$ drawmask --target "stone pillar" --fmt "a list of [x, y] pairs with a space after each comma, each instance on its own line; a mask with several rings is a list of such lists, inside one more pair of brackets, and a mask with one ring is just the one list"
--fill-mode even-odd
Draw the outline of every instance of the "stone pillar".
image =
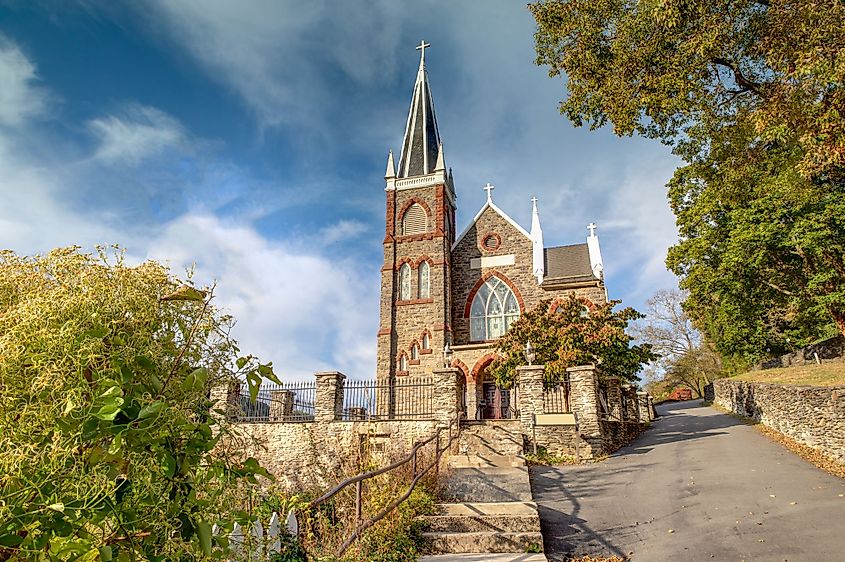
[[534, 415], [543, 413], [544, 404], [543, 399], [543, 387], [544, 365], [533, 365], [516, 367], [518, 390], [517, 394], [519, 415], [524, 434], [531, 436], [534, 423]]
[[648, 394], [642, 391], [635, 392], [637, 396], [638, 412], [639, 422], [645, 423], [651, 421], [651, 418], [648, 406]]
[[654, 403], [653, 397], [649, 394], [648, 397], [648, 405], [649, 409], [650, 417], [653, 421], [657, 416], [656, 409]]
[[636, 392], [634, 388], [629, 385], [625, 385], [622, 389], [626, 400], [625, 403], [626, 408], [624, 414], [627, 421], [638, 421], [638, 412], [636, 396]]
[[433, 371], [433, 394], [432, 399], [435, 418], [441, 425], [447, 425], [457, 418], [459, 406], [459, 401], [458, 391], [460, 387], [458, 383], [458, 377], [463, 376], [460, 370], [456, 368], [441, 368]]
[[315, 422], [329, 422], [342, 419], [343, 399], [344, 384], [346, 377], [344, 374], [337, 371], [315, 372], [316, 385], [315, 408]]
[[473, 420], [477, 419], [478, 403], [478, 390], [476, 382], [471, 379], [467, 381], [466, 388], [466, 396], [467, 420]]
[[232, 380], [212, 387], [209, 393], [210, 407], [213, 416], [219, 416], [219, 414], [213, 413], [214, 409], [226, 411], [225, 417], [231, 421], [237, 418], [240, 411], [240, 394], [241, 382], [237, 380]]
[[271, 392], [269, 407], [269, 417], [270, 421], [281, 421], [290, 420], [293, 412], [294, 393], [289, 390], [276, 390]]
[[597, 379], [594, 365], [569, 367], [566, 371], [569, 375], [571, 398], [571, 408], [577, 416], [580, 432], [583, 437], [601, 437], [597, 389]]
[[608, 377], [605, 379], [607, 386], [608, 414], [610, 419], [621, 421], [624, 419], [624, 414], [622, 410], [621, 383], [620, 379], [617, 377]]

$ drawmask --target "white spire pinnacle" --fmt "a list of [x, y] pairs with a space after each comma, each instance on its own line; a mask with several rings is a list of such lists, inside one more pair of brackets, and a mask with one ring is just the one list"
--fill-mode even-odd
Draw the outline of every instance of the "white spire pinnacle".
[[420, 69], [424, 69], [425, 63], [424, 56], [425, 58], [425, 49], [431, 46], [432, 45], [428, 44], [423, 40], [422, 40], [419, 46], [416, 47], [416, 50], [421, 50]]
[[595, 231], [597, 227], [595, 223], [591, 222], [587, 227], [590, 233], [587, 238], [587, 242], [591, 266], [593, 274], [597, 279], [603, 279], [603, 263], [600, 250], [598, 237], [596, 236]]
[[392, 150], [389, 150], [389, 153], [387, 162], [387, 166], [385, 175], [385, 179], [391, 179], [396, 177], [396, 174], [394, 160]]
[[543, 236], [537, 205], [538, 198], [532, 197], [531, 201], [533, 206], [532, 215], [532, 223], [530, 235], [532, 241], [533, 251], [533, 274], [536, 276], [538, 284], [542, 284], [545, 272], [545, 256]]
[[434, 170], [436, 172], [440, 171], [445, 172], [445, 164], [443, 150], [443, 146], [441, 142], [438, 147], [438, 153], [436, 163]]
[[431, 45], [423, 41], [415, 48], [421, 51], [420, 64], [413, 90], [397, 173], [397, 179], [432, 174], [436, 159], [440, 137], [434, 110], [434, 106], [425, 67], [425, 49]]

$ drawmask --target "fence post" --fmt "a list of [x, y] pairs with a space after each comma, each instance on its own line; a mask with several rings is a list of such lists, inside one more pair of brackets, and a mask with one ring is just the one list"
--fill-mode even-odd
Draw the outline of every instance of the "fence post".
[[567, 372], [570, 377], [570, 381], [572, 397], [572, 411], [578, 414], [579, 428], [581, 434], [588, 438], [601, 437], [601, 433], [599, 421], [599, 413], [597, 379], [594, 365], [588, 365], [567, 368]]
[[518, 390], [516, 398], [518, 403], [519, 417], [522, 428], [522, 432], [526, 437], [530, 435], [533, 442], [535, 433], [534, 429], [536, 414], [544, 414], [544, 395], [543, 378], [545, 369], [545, 365], [533, 365], [529, 366], [520, 366], [516, 368]]
[[435, 445], [436, 449], [435, 452], [435, 468], [434, 466], [435, 474], [436, 478], [439, 474], [439, 468], [441, 452], [440, 449], [440, 429], [438, 429], [436, 434]]
[[645, 423], [651, 421], [651, 417], [648, 405], [648, 393], [639, 390], [636, 394], [637, 397], [638, 411], [640, 422]]
[[315, 409], [315, 422], [329, 422], [342, 419], [344, 385], [346, 377], [343, 373], [337, 371], [315, 372], [316, 384]]
[[609, 412], [608, 413], [610, 418], [614, 418], [620, 421], [624, 420], [624, 415], [622, 411], [621, 386], [621, 380], [617, 377], [606, 377], [607, 389], [607, 395]]
[[435, 419], [442, 425], [450, 424], [452, 420], [456, 418], [458, 410], [458, 376], [460, 376], [460, 370], [456, 368], [441, 368], [433, 371], [432, 384], [433, 382], [432, 397]]
[[356, 481], [356, 500], [355, 507], [356, 513], [355, 526], [356, 528], [361, 524], [362, 516], [362, 488], [363, 480]]

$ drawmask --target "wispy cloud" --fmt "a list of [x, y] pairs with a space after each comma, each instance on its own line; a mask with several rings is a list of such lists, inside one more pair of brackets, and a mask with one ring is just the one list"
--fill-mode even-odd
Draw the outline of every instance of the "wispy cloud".
[[16, 126], [21, 124], [28, 119], [44, 111], [47, 98], [47, 91], [39, 86], [39, 81], [36, 68], [14, 43], [0, 35], [0, 96], [0, 125]]
[[94, 119], [89, 122], [89, 129], [97, 137], [99, 144], [94, 157], [106, 163], [137, 164], [147, 158], [175, 148], [181, 151], [189, 149], [189, 136], [177, 119], [153, 107], [130, 104], [118, 115], [111, 115]]

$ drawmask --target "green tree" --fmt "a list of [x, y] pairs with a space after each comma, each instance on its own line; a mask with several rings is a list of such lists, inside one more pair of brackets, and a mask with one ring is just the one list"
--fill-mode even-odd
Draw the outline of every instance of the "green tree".
[[245, 522], [249, 515], [240, 510], [238, 495], [244, 484], [265, 473], [254, 459], [241, 459], [215, 447], [220, 437], [237, 438], [222, 417], [210, 409], [209, 392], [212, 387], [246, 376], [253, 388], [265, 375], [275, 380], [271, 367], [248, 357], [236, 360], [238, 348], [227, 332], [232, 319], [219, 313], [211, 303], [212, 292], [179, 282], [161, 265], [152, 261], [130, 268], [117, 251], [112, 259], [102, 248], [97, 254], [85, 254], [72, 247], [33, 257], [21, 257], [10, 251], [0, 252], [0, 450], [0, 560], [183, 560], [222, 556], [227, 546], [224, 536], [212, 537], [213, 523], [230, 530], [234, 521]]
[[552, 0], [529, 5], [539, 26], [536, 34], [537, 64], [550, 66], [550, 76], [566, 73], [569, 94], [560, 109], [573, 123], [597, 128], [610, 123], [618, 135], [638, 134], [667, 143], [685, 162], [670, 183], [670, 202], [677, 218], [681, 241], [670, 251], [667, 263], [690, 293], [685, 307], [721, 353], [752, 359], [782, 349], [788, 340], [797, 344], [823, 335], [832, 323], [845, 334], [845, 126], [841, 115], [845, 105], [843, 49], [845, 42], [845, 3], [833, 2], [748, 0], [648, 0]]
[[572, 294], [556, 310], [550, 311], [551, 300], [542, 301], [535, 308], [523, 314], [496, 343], [496, 350], [501, 356], [491, 364], [490, 372], [499, 385], [507, 388], [513, 384], [516, 367], [527, 364], [524, 354], [526, 344], [530, 341], [536, 355], [535, 363], [545, 365], [546, 382], [551, 384], [562, 379], [568, 367], [587, 364], [597, 364], [601, 375], [616, 376], [633, 383], [638, 380], [637, 373], [644, 364], [656, 358], [649, 344], [632, 345], [632, 338], [626, 331], [630, 322], [643, 316], [630, 307], [617, 311], [612, 310], [621, 301], [614, 301], [595, 307], [586, 314], [584, 304]]

